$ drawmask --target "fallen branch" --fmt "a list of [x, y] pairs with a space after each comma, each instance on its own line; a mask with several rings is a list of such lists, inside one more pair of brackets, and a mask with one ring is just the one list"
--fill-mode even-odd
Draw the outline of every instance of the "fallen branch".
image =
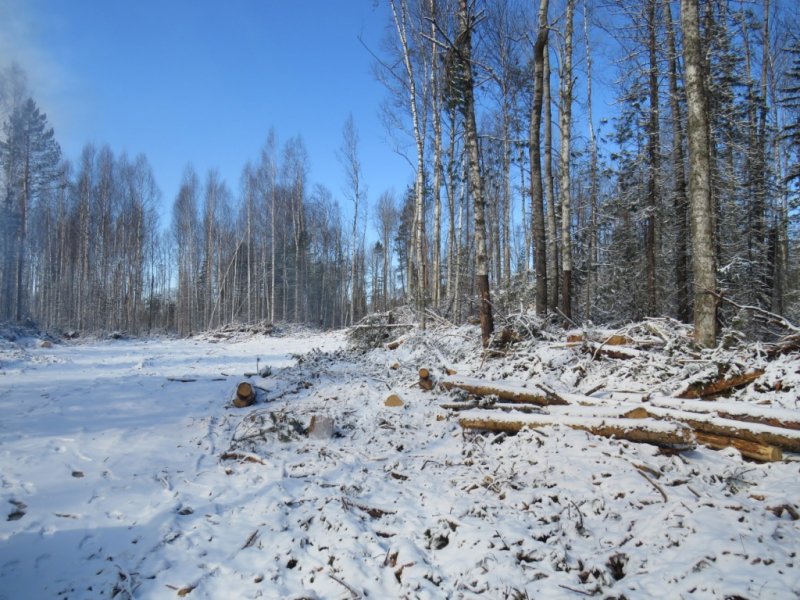
[[250, 455], [242, 453], [234, 452], [224, 452], [220, 457], [221, 460], [238, 460], [238, 461], [255, 463], [263, 465], [267, 464], [261, 459], [257, 457]]
[[656, 483], [641, 469], [637, 468], [637, 472], [657, 490], [661, 495], [665, 503], [668, 503], [668, 498], [663, 488]]

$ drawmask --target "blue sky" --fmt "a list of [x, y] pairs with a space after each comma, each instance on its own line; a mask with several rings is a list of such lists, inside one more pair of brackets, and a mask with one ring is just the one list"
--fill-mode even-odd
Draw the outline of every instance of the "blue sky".
[[84, 143], [108, 144], [115, 153], [145, 154], [153, 167], [168, 215], [185, 165], [190, 161], [199, 173], [217, 167], [233, 192], [238, 194], [240, 173], [247, 160], [255, 160], [271, 126], [282, 141], [299, 134], [304, 138], [310, 159], [310, 182], [325, 184], [340, 199], [345, 178], [336, 153], [342, 142], [342, 126], [352, 112], [361, 137], [360, 153], [370, 201], [392, 186], [399, 192], [414, 178], [409, 164], [393, 151], [377, 113], [387, 91], [372, 75], [372, 58], [358, 38], [378, 52], [389, 21], [385, 3], [371, 0], [228, 0], [224, 2], [173, 0], [0, 0], [0, 56], [3, 64], [15, 60], [27, 71], [33, 94], [50, 119], [67, 158], [77, 159]]

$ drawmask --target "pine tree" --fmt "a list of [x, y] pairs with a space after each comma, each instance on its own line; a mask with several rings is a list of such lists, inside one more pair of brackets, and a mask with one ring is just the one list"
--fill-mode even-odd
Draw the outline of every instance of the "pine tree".
[[0, 318], [19, 320], [28, 315], [28, 301], [26, 289], [29, 211], [33, 202], [43, 197], [57, 177], [57, 170], [61, 153], [52, 128], [48, 124], [46, 114], [42, 113], [31, 97], [14, 108], [3, 127], [5, 138], [0, 144], [0, 168], [2, 168], [4, 185], [1, 211], [3, 242], [3, 257], [0, 278]]

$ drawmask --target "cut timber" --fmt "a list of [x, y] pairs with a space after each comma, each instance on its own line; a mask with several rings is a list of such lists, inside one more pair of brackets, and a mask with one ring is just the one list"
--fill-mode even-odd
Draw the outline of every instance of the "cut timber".
[[723, 449], [729, 447], [735, 447], [745, 457], [764, 462], [773, 462], [782, 460], [782, 451], [774, 446], [746, 440], [700, 432], [696, 432], [695, 436], [698, 443], [714, 449]]
[[404, 407], [404, 402], [400, 396], [396, 394], [391, 394], [393, 395], [388, 396], [384, 403], [385, 406], [390, 407]]
[[[435, 384], [446, 390], [459, 389], [477, 396], [496, 396], [502, 400], [535, 404], [541, 406], [567, 404], [567, 402], [553, 393], [525, 388], [518, 384], [509, 384], [505, 382], [488, 382], [481, 379], [448, 375], [440, 377]], [[428, 369], [420, 369], [420, 385], [423, 389], [430, 390], [435, 385]]]
[[429, 391], [433, 389], [434, 383], [431, 374], [429, 370], [425, 368], [421, 368], [419, 371], [419, 384], [422, 389]]
[[576, 333], [568, 334], [567, 339], [567, 343], [580, 343], [588, 341], [598, 342], [604, 345], [619, 346], [630, 345], [634, 345], [635, 341], [627, 336], [616, 334], [607, 334], [595, 332], [589, 332], [587, 333]]
[[721, 377], [710, 382], [698, 382], [689, 385], [687, 389], [677, 395], [678, 398], [689, 399], [693, 399], [707, 397], [722, 393], [736, 388], [745, 386], [751, 383], [760, 377], [765, 372], [762, 370], [755, 370], [750, 372], [727, 378]]
[[681, 422], [691, 427], [698, 432], [739, 439], [777, 447], [787, 451], [800, 452], [800, 431], [721, 418], [714, 415], [691, 413], [652, 406], [647, 411], [654, 416]]
[[578, 406], [571, 405], [563, 406], [554, 406], [548, 409], [553, 416], [586, 417], [615, 418], [630, 419], [644, 419], [650, 416], [645, 408], [640, 406], [629, 405], [609, 405], [605, 406], [601, 405], [586, 406], [582, 405]]
[[246, 407], [252, 405], [255, 401], [255, 391], [252, 385], [248, 382], [240, 382], [237, 387], [235, 397], [233, 400], [233, 405], [238, 408]]
[[537, 415], [510, 414], [473, 410], [462, 413], [459, 422], [463, 429], [517, 432], [526, 427], [537, 428], [561, 425], [576, 429], [583, 430], [598, 436], [619, 438], [635, 442], [641, 442], [667, 446], [689, 447], [693, 446], [693, 435], [690, 428], [680, 423], [641, 419], [633, 421], [627, 419]]
[[627, 360], [636, 358], [642, 355], [642, 351], [637, 349], [620, 346], [619, 345], [610, 347], [606, 344], [600, 344], [593, 342], [586, 342], [583, 347], [586, 353], [592, 354], [593, 359], [600, 355], [619, 360]]
[[696, 413], [717, 415], [722, 418], [788, 429], [800, 430], [800, 411], [766, 407], [740, 402], [711, 402], [699, 400], [688, 400], [665, 397], [655, 397], [647, 400], [653, 406]]
[[405, 340], [404, 338], [400, 338], [387, 344], [387, 349], [392, 350], [396, 350], [399, 346], [403, 344]]

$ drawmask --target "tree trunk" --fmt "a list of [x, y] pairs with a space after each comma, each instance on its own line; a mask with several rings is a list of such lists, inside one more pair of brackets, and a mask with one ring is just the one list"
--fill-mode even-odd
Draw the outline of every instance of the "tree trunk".
[[476, 254], [476, 280], [478, 291], [482, 341], [484, 347], [488, 346], [493, 330], [493, 319], [489, 283], [485, 214], [484, 186], [481, 172], [477, 130], [474, 105], [474, 84], [471, 57], [471, 35], [474, 22], [468, 11], [467, 0], [460, 0], [458, 17], [459, 25], [459, 33], [456, 50], [458, 56], [461, 78], [463, 109], [465, 124], [465, 142], [467, 155], [470, 190], [473, 199]]
[[656, 218], [659, 208], [658, 181], [660, 144], [659, 127], [659, 102], [656, 21], [656, 8], [657, 0], [648, 0], [647, 14], [649, 68], [649, 115], [647, 136], [648, 170], [648, 182], [647, 186], [648, 208], [645, 226], [646, 278], [647, 303], [646, 314], [650, 316], [657, 314], [658, 310], [656, 285]]
[[709, 133], [706, 92], [703, 76], [703, 51], [700, 34], [698, 8], [698, 0], [681, 0], [681, 21], [684, 40], [684, 53], [687, 105], [688, 109], [689, 169], [689, 190], [691, 210], [695, 313], [694, 317], [695, 339], [701, 346], [710, 347], [716, 344], [717, 327], [716, 314], [716, 301], [711, 292], [716, 292], [716, 265], [710, 178]]
[[564, 38], [564, 55], [562, 67], [560, 103], [561, 157], [561, 168], [560, 181], [562, 216], [561, 223], [562, 261], [562, 287], [561, 310], [568, 319], [572, 317], [572, 274], [571, 221], [570, 153], [571, 135], [571, 114], [573, 91], [572, 52], [574, 0], [567, 0], [565, 33]]
[[552, 166], [552, 106], [550, 81], [551, 75], [549, 52], [546, 48], [543, 57], [543, 72], [542, 76], [543, 98], [543, 122], [544, 134], [543, 165], [543, 191], [547, 208], [546, 222], [547, 234], [548, 310], [555, 311], [558, 305], [559, 285], [558, 287], [559, 260], [555, 194]]
[[675, 266], [674, 270], [676, 293], [676, 317], [683, 322], [688, 322], [690, 314], [688, 292], [687, 211], [687, 195], [683, 145], [684, 135], [678, 85], [677, 53], [670, 0], [665, 0], [663, 7], [666, 25], [670, 98], [670, 107], [672, 115], [672, 130], [673, 136], [672, 163], [674, 182], [673, 188], [674, 198], [673, 202], [674, 218], [676, 223], [675, 240]]
[[548, 0], [540, 0], [538, 16], [538, 32], [534, 48], [534, 85], [533, 100], [530, 119], [529, 145], [531, 172], [532, 227], [536, 281], [535, 308], [538, 315], [546, 314], [548, 301], [547, 286], [546, 242], [544, 216], [542, 171], [540, 147], [541, 141], [540, 135], [543, 99], [543, 87], [544, 53], [546, 49], [549, 31], [547, 22]]

